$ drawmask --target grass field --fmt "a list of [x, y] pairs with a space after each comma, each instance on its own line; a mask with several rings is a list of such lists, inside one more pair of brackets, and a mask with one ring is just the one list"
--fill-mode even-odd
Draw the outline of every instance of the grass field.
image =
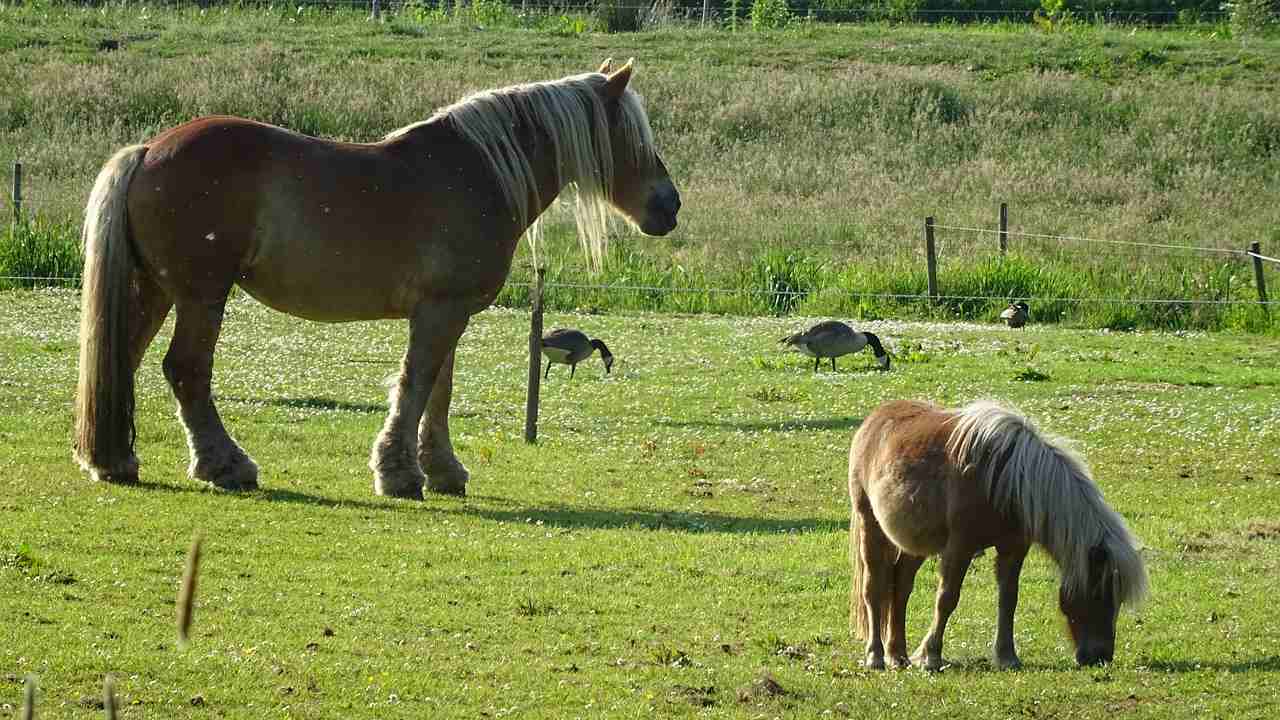
[[[1280, 246], [1280, 85], [1280, 36], [1235, 38], [1225, 24], [1160, 29], [1081, 24], [1048, 33], [1027, 25], [938, 26], [797, 24], [783, 32], [754, 32], [672, 25], [638, 33], [603, 34], [575, 15], [522, 16], [485, 2], [486, 16], [403, 12], [375, 24], [360, 13], [295, 8], [176, 10], [125, 4], [86, 9], [44, 4], [0, 6], [0, 156], [25, 161], [27, 207], [37, 218], [0, 239], [0, 275], [76, 275], [79, 220], [93, 175], [113, 150], [203, 113], [235, 113], [328, 137], [369, 142], [479, 88], [560, 77], [593, 68], [606, 56], [638, 58], [637, 88], [646, 96], [655, 133], [685, 200], [680, 229], [666, 241], [618, 240], [598, 283], [680, 288], [680, 294], [600, 293], [561, 298], [564, 307], [753, 313], [852, 314], [867, 318], [922, 316], [920, 304], [864, 295], [919, 294], [925, 290], [922, 221], [930, 214], [946, 225], [994, 229], [999, 202], [1008, 202], [1013, 231], [1241, 250], [1257, 240], [1269, 255]], [[940, 230], [940, 289], [947, 295], [995, 296], [999, 301], [947, 301], [936, 318], [988, 319], [1007, 297], [1253, 301], [1252, 269], [1245, 258], [1014, 236], [1008, 262], [999, 262], [991, 235]], [[1095, 327], [1227, 328], [1276, 333], [1272, 319], [1248, 306], [1179, 306], [1086, 302], [1043, 306], [1039, 320]], [[582, 281], [580, 252], [560, 221], [548, 240], [552, 282]], [[1280, 288], [1276, 268], [1268, 265], [1269, 284]]]
[[[1272, 605], [1280, 562], [1280, 341], [1236, 334], [1117, 333], [1039, 326], [1023, 331], [973, 324], [870, 322], [897, 357], [891, 373], [874, 372], [869, 356], [842, 358], [838, 372], [813, 373], [805, 359], [780, 352], [776, 340], [808, 319], [621, 314], [548, 316], [547, 325], [575, 325], [606, 339], [619, 360], [608, 378], [595, 361], [571, 382], [559, 367], [544, 386], [539, 443], [522, 442], [528, 314], [496, 308], [477, 316], [461, 344], [453, 428], [460, 455], [474, 473], [468, 497], [393, 502], [374, 497], [365, 460], [386, 405], [383, 378], [394, 371], [407, 334], [403, 322], [325, 326], [296, 321], [241, 297], [231, 303], [214, 379], [228, 428], [262, 466], [261, 490], [241, 495], [214, 491], [185, 479], [186, 446], [159, 370], [166, 326], [139, 376], [138, 448], [144, 464], [141, 487], [91, 484], [70, 460], [71, 393], [75, 376], [77, 297], [67, 290], [0, 292], [0, 717], [17, 717], [23, 676], [39, 675], [41, 717], [93, 718], [103, 674], [116, 676], [125, 718], [884, 717], [889, 713], [956, 718], [1270, 718], [1280, 686], [1280, 623]], [[1034, 553], [1023, 577], [1017, 634], [1025, 671], [996, 673], [986, 660], [995, 623], [991, 554], [976, 562], [946, 639], [951, 668], [941, 674], [864, 671], [848, 632], [846, 453], [852, 432], [876, 403], [901, 396], [955, 404], [986, 396], [1013, 401], [1051, 431], [1075, 438], [1109, 499], [1145, 541], [1154, 594], [1145, 608], [1122, 615], [1114, 665], [1075, 670], [1056, 608], [1056, 575], [1043, 554]], [[206, 539], [192, 644], [180, 651], [174, 643], [174, 598], [187, 546], [196, 531]], [[934, 564], [928, 563], [910, 607], [909, 642], [918, 642], [928, 622]], [[786, 694], [760, 689], [767, 674]]]

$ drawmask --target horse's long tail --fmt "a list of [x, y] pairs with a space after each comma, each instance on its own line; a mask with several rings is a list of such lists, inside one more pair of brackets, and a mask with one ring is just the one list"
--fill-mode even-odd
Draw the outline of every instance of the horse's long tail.
[[131, 274], [135, 264], [130, 242], [126, 200], [132, 176], [147, 152], [147, 146], [135, 145], [119, 150], [100, 171], [88, 200], [82, 235], [84, 256], [80, 336], [79, 376], [76, 401], [75, 456], [83, 468], [98, 475], [131, 474], [137, 471], [133, 457], [134, 427], [134, 374], [130, 355], [128, 318]]

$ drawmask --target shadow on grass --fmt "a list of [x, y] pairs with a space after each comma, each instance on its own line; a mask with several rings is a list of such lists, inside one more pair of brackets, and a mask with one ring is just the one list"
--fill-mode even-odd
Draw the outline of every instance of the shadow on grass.
[[828, 533], [847, 530], [848, 519], [812, 518], [764, 518], [736, 516], [718, 513], [697, 513], [639, 508], [599, 508], [562, 505], [539, 507], [497, 509], [482, 507], [462, 507], [455, 510], [441, 508], [441, 512], [473, 516], [497, 522], [538, 523], [548, 527], [572, 529], [633, 529], [698, 533], [769, 534], [812, 532]]
[[1202, 661], [1193, 659], [1156, 661], [1142, 664], [1151, 671], [1167, 673], [1216, 672], [1240, 673], [1251, 672], [1280, 672], [1280, 655], [1271, 655], [1253, 659], [1243, 659], [1231, 662], [1215, 661]]
[[238, 403], [250, 405], [283, 407], [288, 408], [310, 410], [332, 410], [361, 413], [385, 413], [389, 410], [386, 402], [374, 403], [352, 403], [321, 397], [282, 398], [258, 399], [235, 397], [225, 397], [219, 396], [215, 400], [226, 403]]
[[782, 432], [824, 430], [853, 430], [860, 426], [864, 419], [860, 417], [835, 417], [830, 418], [807, 420], [789, 420], [772, 422], [762, 421], [701, 420], [683, 421], [659, 420], [657, 424], [668, 427], [686, 428], [720, 429], [738, 431]]
[[180, 493], [214, 493], [245, 502], [285, 503], [335, 509], [473, 517], [500, 523], [539, 524], [545, 527], [571, 529], [631, 529], [696, 533], [773, 534], [811, 532], [843, 532], [847, 527], [847, 518], [764, 518], [737, 516], [719, 513], [699, 513], [643, 508], [615, 508], [566, 505], [522, 506], [506, 498], [486, 496], [472, 496], [465, 500], [451, 501], [448, 497], [431, 495], [422, 503], [405, 500], [373, 500], [333, 498], [287, 489], [266, 487], [246, 492], [222, 491], [194, 481], [189, 484], [172, 485], [142, 481], [124, 487], [150, 492], [157, 491]]

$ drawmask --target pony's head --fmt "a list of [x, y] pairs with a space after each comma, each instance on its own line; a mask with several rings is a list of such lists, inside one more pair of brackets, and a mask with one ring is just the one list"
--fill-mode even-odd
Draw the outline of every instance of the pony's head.
[[1073, 587], [1063, 581], [1059, 590], [1059, 608], [1066, 621], [1067, 628], [1074, 645], [1076, 662], [1081, 666], [1095, 665], [1112, 662], [1114, 655], [1116, 625], [1120, 604], [1117, 592], [1119, 571], [1112, 559], [1108, 543], [1104, 542], [1092, 547], [1088, 553], [1086, 580], [1081, 587]]
[[597, 71], [605, 79], [600, 89], [608, 118], [612, 154], [613, 178], [607, 189], [607, 199], [612, 206], [646, 235], [660, 236], [668, 234], [676, 227], [681, 202], [679, 194], [654, 144], [647, 118], [640, 97], [628, 88], [633, 72], [632, 61], [615, 70], [607, 58]]
[[960, 464], [975, 469], [996, 509], [1018, 520], [1032, 540], [1044, 547], [1062, 571], [1058, 605], [1066, 620], [1080, 666], [1110, 662], [1114, 655], [1117, 614], [1121, 606], [1142, 601], [1148, 590], [1148, 576], [1139, 550], [1140, 543], [1117, 512], [1107, 504], [1086, 463], [1063, 440], [1043, 437], [1027, 417], [991, 401], [978, 401], [956, 411], [957, 422], [947, 447]]

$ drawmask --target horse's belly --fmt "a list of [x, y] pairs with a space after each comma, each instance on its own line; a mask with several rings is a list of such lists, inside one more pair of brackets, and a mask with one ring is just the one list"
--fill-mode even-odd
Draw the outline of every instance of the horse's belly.
[[889, 539], [906, 553], [921, 557], [935, 555], [945, 547], [948, 536], [946, 500], [941, 484], [913, 478], [910, 468], [897, 467], [890, 470], [887, 477], [868, 488], [868, 494], [877, 521]]

